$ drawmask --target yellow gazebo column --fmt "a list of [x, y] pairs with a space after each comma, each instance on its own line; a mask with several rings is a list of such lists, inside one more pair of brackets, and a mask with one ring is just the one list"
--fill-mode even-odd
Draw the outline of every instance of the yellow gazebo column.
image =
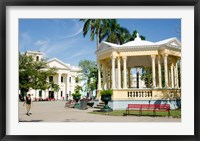
[[170, 63], [168, 66], [168, 87], [171, 87], [171, 82], [170, 84], [171, 80], [171, 76]]
[[115, 59], [116, 57], [115, 56], [111, 56], [112, 64], [112, 89], [115, 89]]
[[130, 89], [131, 85], [131, 68], [128, 68], [128, 82], [129, 86], [128, 86]]
[[174, 65], [175, 64], [171, 63], [171, 88], [174, 88]]
[[151, 55], [152, 61], [152, 74], [153, 88], [157, 87], [156, 86], [156, 82], [155, 71], [155, 60], [156, 56], [155, 55]]
[[176, 61], [175, 68], [175, 76], [176, 82], [175, 87], [178, 88], [179, 88], [179, 84], [178, 73], [178, 61]]
[[161, 62], [160, 61], [161, 57], [159, 55], [158, 58], [158, 72], [159, 84], [159, 88], [162, 88], [162, 79], [161, 66]]
[[99, 90], [103, 89], [101, 87], [101, 64], [99, 60], [98, 65], [98, 90]]
[[103, 89], [107, 89], [107, 81], [106, 83], [107, 79], [107, 68], [105, 63], [104, 61], [102, 65], [103, 67]]
[[164, 64], [165, 78], [165, 87], [168, 88], [168, 65], [167, 64], [168, 60], [167, 62], [168, 54], [165, 54], [163, 55], [164, 59]]
[[121, 88], [123, 85], [123, 80], [124, 82], [123, 73], [123, 67], [120, 68], [121, 74]]
[[127, 89], [127, 69], [126, 71], [127, 67], [126, 69], [127, 65], [126, 67], [127, 59], [127, 57], [125, 56], [123, 56], [123, 75], [124, 73], [123, 78], [123, 89]]
[[148, 88], [150, 88], [150, 67], [147, 68], [148, 81]]
[[110, 78], [109, 79], [109, 89], [113, 88], [112, 87], [112, 66], [109, 70], [110, 77], [109, 75]]
[[121, 70], [120, 57], [118, 57], [118, 89], [121, 89]]
[[[180, 66], [179, 65], [180, 69], [180, 84], [181, 84], [181, 62], [182, 64], [181, 59], [181, 58], [179, 58], [179, 62]], [[180, 85], [179, 84], [179, 88], [182, 86]]]

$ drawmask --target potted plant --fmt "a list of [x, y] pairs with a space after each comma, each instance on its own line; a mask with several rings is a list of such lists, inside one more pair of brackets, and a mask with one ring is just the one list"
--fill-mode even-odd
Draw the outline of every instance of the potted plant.
[[74, 106], [74, 108], [79, 108], [80, 106], [78, 102], [80, 100], [81, 94], [79, 93], [76, 93], [72, 94], [73, 98], [76, 102]]
[[113, 92], [113, 91], [109, 89], [107, 90], [102, 90], [100, 93], [102, 102], [103, 100], [105, 104], [105, 106], [100, 110], [103, 112], [109, 112], [113, 110], [108, 106], [108, 102], [112, 100], [111, 99]]

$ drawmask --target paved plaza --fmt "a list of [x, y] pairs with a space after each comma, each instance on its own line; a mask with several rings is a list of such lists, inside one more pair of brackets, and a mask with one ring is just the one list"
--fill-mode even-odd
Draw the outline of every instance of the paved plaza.
[[163, 117], [148, 117], [128, 116], [115, 116], [103, 115], [93, 114], [87, 113], [97, 109], [91, 108], [86, 109], [88, 110], [82, 110], [71, 108], [65, 108], [65, 105], [66, 101], [45, 101], [43, 102], [33, 102], [33, 106], [31, 110], [32, 115], [28, 116], [26, 114], [26, 108], [27, 107], [23, 106], [23, 102], [19, 102], [19, 121], [22, 122], [180, 122], [181, 120], [182, 119]]

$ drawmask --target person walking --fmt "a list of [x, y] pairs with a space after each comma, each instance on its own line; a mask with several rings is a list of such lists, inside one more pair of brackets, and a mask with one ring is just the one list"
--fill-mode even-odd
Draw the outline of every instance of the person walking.
[[29, 93], [25, 100], [23, 106], [26, 104], [27, 111], [26, 115], [30, 116], [31, 112], [30, 114], [30, 110], [32, 106], [32, 104], [31, 95]]

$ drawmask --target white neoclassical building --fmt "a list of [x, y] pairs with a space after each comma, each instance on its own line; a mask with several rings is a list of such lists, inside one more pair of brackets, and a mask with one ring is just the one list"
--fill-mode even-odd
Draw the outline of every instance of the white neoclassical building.
[[[125, 109], [129, 103], [156, 103], [169, 102], [166, 98], [170, 99], [171, 104], [171, 108], [176, 108], [177, 104], [174, 98], [173, 102], [173, 98], [178, 96], [180, 99], [181, 95], [180, 80], [181, 80], [180, 75], [178, 68], [180, 68], [181, 73], [181, 66], [179, 66], [181, 63], [181, 44], [176, 38], [172, 38], [164, 40], [157, 42], [152, 42], [141, 39], [137, 33], [135, 40], [121, 45], [119, 45], [107, 42], [102, 42], [99, 46], [96, 52], [98, 64], [98, 93], [103, 89], [112, 89], [113, 91], [112, 101], [108, 104], [114, 109]], [[146, 88], [136, 88], [131, 86], [132, 82], [131, 75], [133, 68], [145, 68], [148, 73], [148, 84]], [[101, 99], [99, 93], [97, 96], [97, 100]], [[103, 75], [101, 76], [101, 70]]]
[[[63, 100], [72, 99], [72, 93], [74, 93], [74, 90], [77, 85], [82, 86], [82, 81], [78, 81], [77, 80], [78, 77], [80, 79], [82, 76], [82, 72], [81, 68], [74, 66], [69, 65], [71, 64], [67, 64], [56, 58], [54, 58], [47, 61], [47, 66], [51, 68], [52, 67], [58, 68], [57, 69], [56, 75], [50, 77], [48, 81], [54, 81], [54, 83], [59, 85], [60, 88], [58, 92], [54, 92], [53, 90], [49, 89], [43, 91], [39, 90], [35, 90], [33, 89], [29, 90], [28, 94], [31, 94], [31, 96], [33, 100], [46, 99]], [[28, 51], [24, 54], [29, 55], [30, 55], [35, 59], [33, 60], [38, 61], [42, 59], [43, 57], [43, 53], [38, 51]]]

